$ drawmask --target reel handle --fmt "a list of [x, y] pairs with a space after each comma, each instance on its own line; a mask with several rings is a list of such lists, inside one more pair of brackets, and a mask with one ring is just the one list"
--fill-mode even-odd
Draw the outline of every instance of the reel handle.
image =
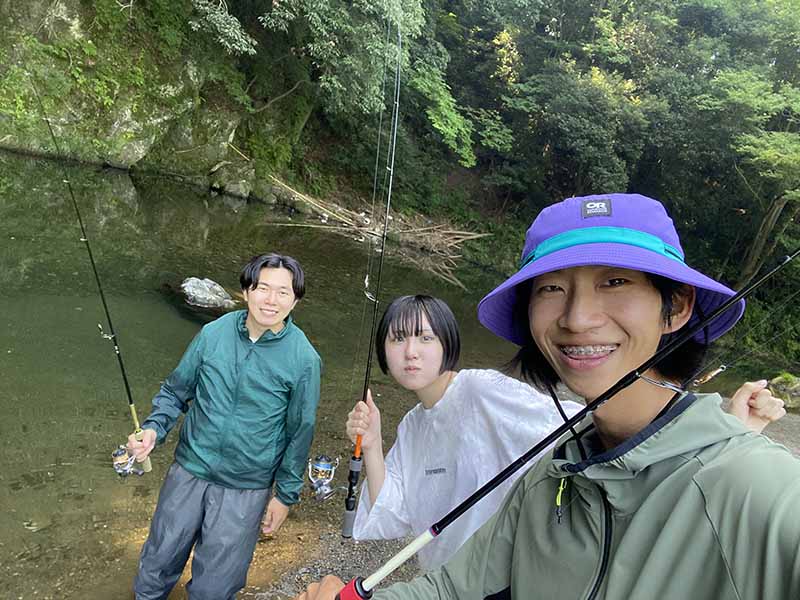
[[[147, 473], [152, 472], [152, 466], [151, 461], [149, 455], [143, 462], [139, 463], [141, 466], [143, 471]], [[142, 441], [143, 437], [143, 432], [141, 428], [138, 428], [134, 433], [135, 439], [138, 441]]]
[[373, 592], [370, 590], [365, 590], [362, 584], [365, 579], [361, 577], [356, 577], [346, 584], [346, 586], [335, 596], [336, 600], [368, 600], [373, 597]]

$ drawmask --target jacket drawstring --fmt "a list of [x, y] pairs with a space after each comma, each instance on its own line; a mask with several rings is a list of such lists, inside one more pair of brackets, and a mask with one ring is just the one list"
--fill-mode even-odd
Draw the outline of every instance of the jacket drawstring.
[[567, 486], [567, 478], [565, 477], [560, 480], [560, 481], [555, 501], [557, 522], [560, 524], [562, 520], [563, 513], [562, 504], [562, 495]]

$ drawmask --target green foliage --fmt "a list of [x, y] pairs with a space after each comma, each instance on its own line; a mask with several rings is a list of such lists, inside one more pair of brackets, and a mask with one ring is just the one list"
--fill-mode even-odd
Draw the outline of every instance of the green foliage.
[[520, 70], [523, 64], [522, 59], [517, 47], [515, 38], [518, 32], [507, 29], [503, 29], [494, 38], [492, 42], [495, 47], [497, 58], [497, 67], [493, 76], [498, 79], [503, 81], [506, 86], [510, 86], [518, 82], [520, 77]]
[[[398, 29], [406, 37], [413, 37], [418, 34], [422, 19], [422, 10], [419, 0], [395, 0], [378, 4], [364, 0], [349, 2], [342, 0], [286, 0], [273, 4], [270, 11], [260, 16], [259, 20], [269, 31], [282, 32], [297, 43], [301, 52], [309, 58], [312, 66], [312, 79], [320, 88], [323, 109], [334, 114], [345, 114], [354, 116], [377, 113], [384, 104], [383, 84], [386, 70], [393, 71], [396, 60]], [[407, 51], [403, 52], [402, 62], [407, 64]]]
[[800, 140], [800, 133], [788, 132], [765, 131], [758, 134], [744, 134], [738, 137], [734, 147], [749, 163], [753, 164], [765, 180], [769, 180], [779, 185], [783, 193], [792, 193], [796, 197], [800, 197]]
[[122, 46], [126, 44], [138, 45], [137, 41], [143, 36], [150, 37], [157, 47], [158, 54], [168, 61], [178, 59], [187, 40], [188, 24], [187, 20], [190, 10], [189, 0], [149, 0], [145, 2], [131, 1], [129, 11], [122, 9], [121, 4], [115, 0], [98, 0], [90, 2], [86, 0], [82, 2], [86, 7], [87, 15], [91, 15], [92, 22], [98, 25], [94, 30], [103, 39], [113, 43], [109, 47]]
[[697, 99], [698, 107], [702, 110], [707, 110], [725, 114], [726, 122], [731, 122], [740, 131], [763, 127], [775, 113], [784, 107], [784, 100], [780, 94], [774, 93], [772, 82], [762, 74], [751, 70], [727, 70], [717, 74], [712, 83], [710, 93], [701, 95]]
[[28, 107], [32, 97], [28, 74], [23, 67], [16, 65], [11, 65], [0, 75], [0, 115], [9, 118], [22, 129], [29, 129], [36, 119]]
[[216, 85], [223, 89], [228, 97], [242, 110], [248, 112], [252, 112], [252, 100], [245, 90], [246, 86], [245, 73], [238, 69], [231, 63], [227, 61], [215, 61], [210, 56], [205, 63], [205, 74], [207, 78], [207, 83]]
[[448, 86], [444, 81], [440, 72], [422, 64], [416, 68], [409, 85], [429, 102], [425, 111], [432, 126], [441, 136], [446, 146], [456, 153], [462, 166], [471, 167], [476, 164], [476, 158], [472, 148], [472, 138], [473, 130], [472, 123], [460, 113]]
[[489, 110], [481, 108], [475, 109], [467, 109], [467, 113], [474, 124], [480, 139], [480, 145], [487, 149], [494, 150], [501, 153], [509, 153], [513, 149], [514, 139], [513, 131], [503, 122], [501, 113], [497, 110]]
[[646, 124], [641, 101], [636, 92], [635, 83], [594, 66], [584, 73], [577, 71], [575, 63], [550, 63], [545, 71], [515, 87], [515, 95], [505, 98], [507, 107], [521, 114], [518, 122], [525, 127], [521, 135], [536, 136], [539, 147], [546, 147], [544, 156], [550, 163], [558, 165], [558, 171], [551, 171], [549, 186], [560, 196], [587, 192], [593, 189], [626, 190], [630, 171], [641, 154], [644, 144], [642, 137]]
[[214, 2], [207, 0], [192, 0], [192, 4], [198, 16], [189, 21], [190, 28], [194, 31], [201, 30], [211, 34], [227, 53], [234, 55], [247, 54], [252, 55], [256, 53], [257, 42], [243, 30], [241, 24], [236, 17], [228, 13], [224, 3]]
[[[293, 98], [293, 102], [277, 116], [271, 113], [261, 113], [253, 116], [242, 133], [246, 139], [245, 146], [256, 161], [256, 173], [264, 177], [273, 172], [283, 173], [290, 176], [294, 161], [298, 158], [296, 171], [302, 172], [305, 161], [303, 155], [302, 138], [305, 126], [314, 108], [314, 99], [303, 93], [299, 93]], [[313, 181], [315, 178], [308, 176], [305, 181]]]
[[148, 0], [145, 4], [144, 20], [141, 24], [143, 30], [152, 35], [155, 32], [159, 45], [159, 52], [165, 57], [170, 60], [178, 59], [189, 42], [186, 17], [188, 10], [187, 0]]

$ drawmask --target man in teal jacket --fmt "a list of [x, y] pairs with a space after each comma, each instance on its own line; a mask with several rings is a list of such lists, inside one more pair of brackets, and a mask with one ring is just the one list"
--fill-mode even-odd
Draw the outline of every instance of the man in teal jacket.
[[[501, 509], [442, 568], [412, 581], [376, 591], [375, 600], [484, 599], [548, 600], [557, 599], [650, 600], [654, 599], [783, 600], [800, 598], [800, 462], [785, 448], [748, 430], [739, 419], [723, 413], [718, 394], [691, 394], [683, 388], [701, 365], [708, 345], [729, 330], [743, 314], [744, 301], [730, 307], [676, 352], [600, 406], [515, 484]], [[546, 390], [561, 382], [590, 402], [647, 360], [674, 335], [723, 304], [735, 292], [687, 265], [673, 223], [660, 203], [635, 193], [570, 198], [543, 210], [528, 231], [519, 271], [480, 301], [478, 319], [494, 333], [522, 347], [518, 359], [523, 375]], [[343, 582], [330, 576], [301, 595], [302, 600], [332, 600]], [[348, 587], [341, 600], [355, 596]]]
[[142, 426], [145, 435], [140, 442], [131, 435], [128, 448], [142, 462], [157, 443], [162, 443], [182, 412], [186, 414], [173, 462], [164, 481], [148, 538], [143, 547], [134, 587], [136, 600], [166, 599], [181, 574], [193, 547], [192, 578], [187, 587], [191, 600], [223, 600], [231, 598], [244, 586], [262, 520], [265, 533], [276, 532], [288, 514], [288, 507], [299, 500], [319, 399], [321, 362], [319, 356], [289, 315], [305, 292], [304, 274], [298, 262], [289, 256], [270, 254], [255, 257], [241, 270], [240, 281], [248, 309], [230, 313], [205, 326], [189, 346], [175, 371], [166, 379], [153, 401], [153, 410]]

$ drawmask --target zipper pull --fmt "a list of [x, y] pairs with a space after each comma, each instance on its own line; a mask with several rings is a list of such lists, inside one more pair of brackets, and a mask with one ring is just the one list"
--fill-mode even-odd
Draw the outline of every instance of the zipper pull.
[[562, 495], [567, 485], [567, 479], [563, 477], [560, 481], [555, 501], [556, 507], [556, 512], [557, 522], [559, 525], [562, 521], [563, 512], [562, 505]]

